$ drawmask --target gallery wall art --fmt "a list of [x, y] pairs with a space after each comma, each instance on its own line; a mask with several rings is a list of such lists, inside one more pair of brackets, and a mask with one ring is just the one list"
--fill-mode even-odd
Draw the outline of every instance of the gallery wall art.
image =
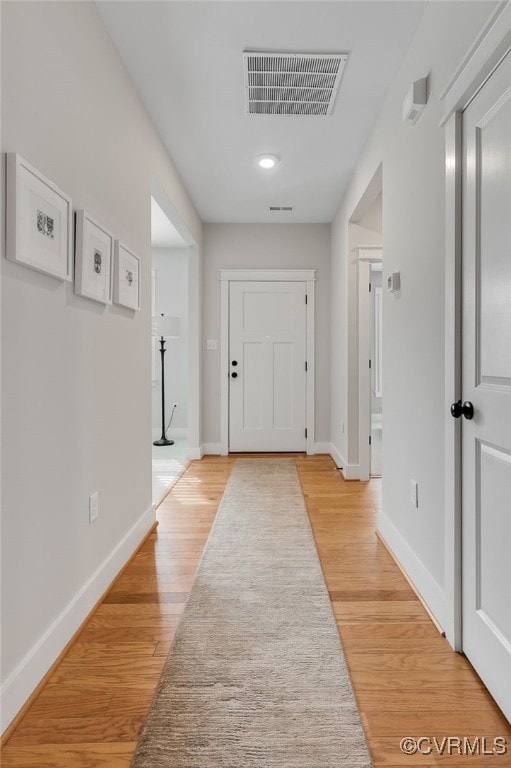
[[7, 162], [6, 229], [6, 256], [8, 260], [18, 263], [61, 280], [71, 281], [73, 276], [72, 232], [72, 200], [65, 192], [16, 153], [8, 153], [6, 158]]
[[117, 239], [114, 245], [114, 282], [113, 297], [114, 303], [137, 311], [141, 309], [140, 263], [140, 258]]
[[76, 294], [107, 305], [112, 303], [113, 279], [113, 250], [114, 238], [111, 232], [84, 210], [77, 210], [76, 215], [75, 289]]
[[141, 311], [141, 260], [131, 249], [115, 238], [111, 231], [85, 210], [78, 210], [75, 215], [74, 270], [73, 275], [73, 213], [71, 197], [19, 155], [15, 153], [6, 153], [7, 194], [6, 199], [6, 259], [65, 281], [74, 281], [74, 290], [77, 295], [107, 305], [115, 304], [136, 311]]

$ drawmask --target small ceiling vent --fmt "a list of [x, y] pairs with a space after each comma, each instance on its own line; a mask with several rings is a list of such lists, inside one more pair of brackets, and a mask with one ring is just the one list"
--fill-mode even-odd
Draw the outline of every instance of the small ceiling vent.
[[317, 54], [253, 52], [246, 50], [243, 54], [246, 101], [246, 113], [252, 115], [322, 116], [331, 115], [348, 54]]
[[270, 205], [268, 209], [270, 213], [287, 213], [292, 212], [295, 210], [295, 206], [282, 206]]

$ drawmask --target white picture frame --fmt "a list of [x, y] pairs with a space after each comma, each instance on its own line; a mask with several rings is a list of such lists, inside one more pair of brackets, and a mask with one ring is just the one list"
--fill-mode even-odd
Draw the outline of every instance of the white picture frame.
[[113, 255], [114, 235], [85, 210], [77, 210], [76, 215], [75, 277], [75, 294], [108, 305], [112, 305], [113, 275]]
[[113, 300], [115, 304], [137, 311], [141, 310], [141, 291], [140, 268], [140, 258], [122, 243], [118, 240], [115, 240], [114, 247], [114, 269]]
[[6, 207], [6, 258], [10, 261], [20, 264], [63, 281], [71, 281], [73, 277], [72, 224], [72, 201], [70, 197], [17, 153], [7, 153], [6, 158], [7, 184]]

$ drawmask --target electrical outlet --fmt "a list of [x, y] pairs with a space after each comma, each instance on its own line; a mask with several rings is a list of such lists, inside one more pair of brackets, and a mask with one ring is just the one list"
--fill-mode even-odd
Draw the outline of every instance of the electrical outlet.
[[178, 403], [173, 403], [173, 409], [177, 411], [178, 409]]
[[99, 512], [99, 495], [97, 491], [89, 496], [89, 523], [91, 524], [98, 518]]
[[415, 508], [419, 508], [418, 489], [418, 484], [413, 478], [410, 482], [410, 502]]

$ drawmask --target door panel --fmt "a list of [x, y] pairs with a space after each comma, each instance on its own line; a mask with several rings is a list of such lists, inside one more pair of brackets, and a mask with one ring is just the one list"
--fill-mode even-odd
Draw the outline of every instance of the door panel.
[[306, 416], [306, 330], [305, 283], [299, 282], [231, 282], [229, 292], [229, 348], [230, 362], [229, 411], [229, 451], [304, 451], [306, 446], [305, 432]]
[[243, 296], [243, 329], [248, 332], [259, 332], [268, 331], [273, 332], [293, 330], [293, 324], [294, 294], [287, 291], [280, 290], [272, 293], [268, 290], [254, 291], [244, 289]]
[[477, 447], [478, 465], [476, 508], [476, 525], [479, 542], [476, 566], [476, 609], [487, 624], [493, 626], [493, 630], [499, 632], [502, 640], [509, 645], [511, 644], [511, 560], [509, 553], [511, 538], [511, 516], [505, 506], [511, 498], [511, 453], [480, 442]]
[[[479, 297], [478, 329], [480, 340], [479, 351], [479, 382], [509, 387], [511, 383], [511, 303], [510, 299], [511, 271], [510, 247], [511, 241], [511, 210], [509, 186], [511, 171], [511, 98], [509, 93], [501, 102], [493, 107], [476, 128], [475, 143], [475, 158], [479, 201], [477, 222], [480, 232], [480, 242], [478, 250], [478, 271], [482, 278], [478, 283]], [[508, 131], [508, 141], [503, 136], [503, 131]]]
[[474, 404], [474, 418], [462, 423], [462, 568], [463, 649], [507, 717], [511, 717], [511, 356], [511, 55], [508, 55], [465, 111], [463, 117], [463, 282], [462, 397]]
[[273, 378], [274, 386], [273, 409], [273, 429], [292, 429], [294, 417], [294, 393], [293, 378], [294, 374], [293, 345], [291, 342], [276, 342], [273, 346]]
[[238, 375], [243, 371], [243, 428], [248, 430], [253, 429], [263, 429], [264, 392], [263, 381], [263, 359], [264, 353], [263, 344], [255, 342], [245, 342], [242, 347], [242, 364], [237, 369]]

